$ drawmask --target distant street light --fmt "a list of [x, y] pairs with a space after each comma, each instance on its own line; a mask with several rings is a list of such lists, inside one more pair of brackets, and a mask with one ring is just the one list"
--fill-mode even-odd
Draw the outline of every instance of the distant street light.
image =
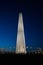
[[30, 48], [28, 46], [25, 48]]

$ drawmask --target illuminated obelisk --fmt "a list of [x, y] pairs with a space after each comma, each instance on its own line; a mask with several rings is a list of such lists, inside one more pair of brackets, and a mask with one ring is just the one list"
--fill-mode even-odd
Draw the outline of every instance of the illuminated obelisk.
[[18, 25], [17, 35], [16, 48], [16, 53], [26, 53], [26, 49], [25, 40], [24, 30], [23, 19], [22, 13], [19, 14]]

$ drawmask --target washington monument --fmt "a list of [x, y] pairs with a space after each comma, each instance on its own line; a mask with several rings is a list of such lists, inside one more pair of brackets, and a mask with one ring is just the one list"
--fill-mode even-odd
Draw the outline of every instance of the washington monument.
[[26, 53], [26, 48], [25, 41], [24, 28], [23, 21], [23, 17], [22, 13], [19, 13], [18, 26], [17, 34], [16, 47], [16, 53]]

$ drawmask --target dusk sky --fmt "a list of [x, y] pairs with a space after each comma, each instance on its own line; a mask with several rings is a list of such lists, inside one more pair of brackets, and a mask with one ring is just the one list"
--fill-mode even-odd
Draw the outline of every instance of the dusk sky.
[[[18, 22], [18, 17], [20, 12], [22, 12], [23, 16], [24, 29], [25, 33], [24, 31], [25, 34], [26, 44], [26, 46], [39, 47], [43, 48], [43, 2], [41, 0], [38, 2], [39, 1], [34, 1], [22, 0], [24, 1], [20, 0], [21, 1], [17, 0], [15, 1], [4, 1], [0, 2], [0, 48], [8, 48], [9, 50], [10, 45], [12, 47], [16, 46], [17, 30]], [[13, 50], [13, 49], [12, 48], [12, 50]]]

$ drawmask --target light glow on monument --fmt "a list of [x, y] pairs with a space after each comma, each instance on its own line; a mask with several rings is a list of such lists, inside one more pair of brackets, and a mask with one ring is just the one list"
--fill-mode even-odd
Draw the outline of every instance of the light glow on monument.
[[16, 48], [16, 53], [26, 53], [26, 48], [25, 41], [24, 28], [23, 21], [23, 17], [22, 13], [19, 14], [18, 25], [17, 35]]

